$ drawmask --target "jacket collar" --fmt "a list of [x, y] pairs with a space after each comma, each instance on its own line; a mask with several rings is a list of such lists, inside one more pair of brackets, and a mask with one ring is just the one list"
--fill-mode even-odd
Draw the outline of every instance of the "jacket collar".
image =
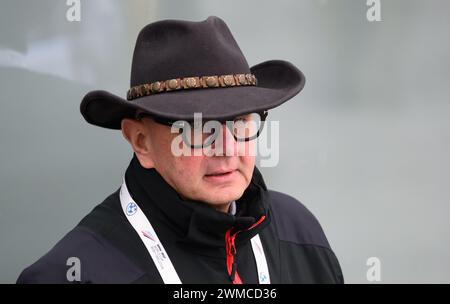
[[[131, 194], [148, 218], [160, 222], [174, 232], [180, 242], [195, 243], [199, 245], [217, 247], [224, 247], [224, 237], [227, 230], [241, 231], [236, 239], [237, 244], [247, 241], [270, 223], [267, 198], [267, 189], [261, 174], [255, 166], [251, 182], [240, 199], [236, 200], [237, 210], [236, 215], [220, 212], [201, 202], [182, 199], [178, 194], [162, 177], [155, 169], [147, 169], [142, 167], [134, 154], [125, 174], [125, 179]], [[265, 216], [265, 220], [254, 228], [245, 231], [263, 216]]]

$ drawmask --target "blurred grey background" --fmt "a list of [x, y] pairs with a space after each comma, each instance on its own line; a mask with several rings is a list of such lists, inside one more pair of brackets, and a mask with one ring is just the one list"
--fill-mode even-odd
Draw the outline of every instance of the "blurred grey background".
[[79, 112], [80, 100], [88, 90], [107, 89], [123, 97], [128, 88], [132, 53], [137, 33], [147, 23], [166, 18], [199, 21], [216, 14], [226, 21], [251, 65], [270, 59], [286, 59], [298, 66], [307, 77], [306, 87], [297, 97], [270, 113], [269, 119], [280, 121], [280, 162], [276, 168], [261, 168], [270, 188], [288, 193], [303, 202], [319, 219], [340, 262], [347, 283], [366, 283], [367, 259], [371, 256], [381, 260], [381, 283], [450, 283], [450, 121], [450, 1], [381, 0], [381, 22], [368, 22], [366, 0], [349, 0], [207, 1], [81, 0], [81, 22], [68, 22], [66, 1], [50, 0], [40, 1], [2, 0], [0, 6], [0, 84], [1, 88], [0, 137], [0, 283], [14, 283], [21, 270], [44, 254], [89, 211], [120, 186], [122, 176], [133, 153], [119, 132], [91, 126], [84, 121]]

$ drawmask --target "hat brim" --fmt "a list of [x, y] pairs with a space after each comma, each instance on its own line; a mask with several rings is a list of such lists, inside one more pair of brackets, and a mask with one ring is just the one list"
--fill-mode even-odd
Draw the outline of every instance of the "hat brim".
[[202, 119], [211, 119], [224, 120], [243, 114], [271, 109], [278, 106], [293, 97], [303, 89], [305, 82], [305, 78], [302, 72], [289, 62], [280, 60], [272, 60], [255, 65], [250, 69], [257, 79], [257, 86], [245, 86], [222, 88], [197, 89], [173, 91], [151, 95], [129, 101], [106, 91], [97, 90], [89, 92], [83, 99], [80, 106], [81, 113], [87, 122], [101, 127], [113, 129], [120, 129], [122, 119], [134, 117], [136, 110], [140, 109], [154, 115], [175, 120], [193, 120], [195, 113], [202, 113]]

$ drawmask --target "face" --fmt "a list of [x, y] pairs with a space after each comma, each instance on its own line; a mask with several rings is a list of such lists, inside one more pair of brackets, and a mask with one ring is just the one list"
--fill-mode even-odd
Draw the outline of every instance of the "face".
[[[203, 155], [195, 156], [193, 152], [190, 156], [175, 156], [171, 150], [172, 141], [178, 134], [171, 133], [170, 127], [155, 122], [148, 117], [138, 121], [125, 118], [122, 124], [122, 131], [124, 135], [132, 145], [136, 155], [142, 165], [146, 168], [155, 168], [168, 184], [172, 186], [181, 197], [206, 203], [221, 211], [226, 212], [231, 201], [239, 199], [249, 184], [251, 180], [255, 163], [254, 149], [255, 141], [241, 142], [236, 142], [228, 128], [222, 128], [220, 140], [216, 140], [212, 147], [223, 152], [221, 156], [214, 155], [210, 156]], [[133, 144], [132, 137], [141, 132], [140, 139]]]

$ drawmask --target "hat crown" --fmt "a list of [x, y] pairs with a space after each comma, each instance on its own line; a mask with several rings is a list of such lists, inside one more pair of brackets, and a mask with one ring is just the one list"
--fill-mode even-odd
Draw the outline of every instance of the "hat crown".
[[176, 20], [165, 20], [149, 24], [140, 31], [137, 39], [133, 57], [130, 86], [134, 86], [152, 82], [192, 76], [206, 76], [249, 73], [250, 69], [243, 54], [224, 21], [218, 17], [210, 16], [206, 20], [199, 22]]

